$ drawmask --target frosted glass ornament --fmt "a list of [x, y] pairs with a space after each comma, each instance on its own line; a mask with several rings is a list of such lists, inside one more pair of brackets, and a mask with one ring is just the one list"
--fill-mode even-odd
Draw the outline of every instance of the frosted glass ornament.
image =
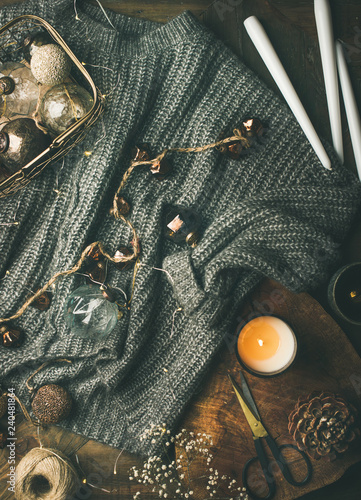
[[38, 48], [33, 55], [30, 63], [32, 72], [38, 82], [45, 85], [56, 85], [64, 82], [70, 73], [72, 63], [71, 60], [64, 50], [58, 44], [48, 44], [38, 47]]
[[108, 335], [116, 325], [118, 318], [118, 308], [116, 304], [106, 299], [99, 286], [93, 285], [84, 285], [78, 288], [67, 297], [65, 305], [65, 321], [73, 333], [83, 338], [95, 340], [101, 339]]
[[84, 116], [91, 108], [93, 104], [93, 100], [90, 94], [82, 87], [74, 83], [67, 83], [54, 86], [44, 96], [39, 107], [39, 111], [42, 123], [52, 134], [59, 135], [67, 130], [71, 125]]
[[10, 118], [16, 115], [25, 116], [31, 116], [34, 111], [35, 111], [39, 96], [39, 86], [31, 71], [28, 67], [20, 63], [8, 62], [0, 65], [0, 78], [5, 77], [10, 77], [14, 83], [14, 89], [10, 94], [1, 96], [0, 101], [0, 115]]

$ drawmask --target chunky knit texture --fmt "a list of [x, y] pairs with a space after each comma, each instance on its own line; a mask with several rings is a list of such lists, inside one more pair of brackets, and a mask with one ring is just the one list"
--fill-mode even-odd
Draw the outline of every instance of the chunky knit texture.
[[[16, 312], [32, 291], [42, 286], [55, 273], [73, 266], [87, 244], [100, 239], [110, 254], [131, 241], [130, 229], [109, 214], [113, 195], [131, 159], [130, 148], [137, 142], [149, 142], [155, 154], [167, 147], [188, 147], [208, 144], [239, 126], [244, 116], [257, 116], [270, 127], [266, 141], [240, 162], [228, 159], [213, 149], [201, 154], [172, 154], [173, 173], [161, 183], [153, 178], [147, 167], [135, 168], [122, 194], [133, 205], [130, 217], [141, 239], [141, 265], [136, 280], [131, 310], [122, 318], [107, 339], [97, 343], [75, 337], [65, 325], [63, 309], [66, 296], [83, 283], [84, 278], [78, 275], [58, 281], [49, 311], [40, 312], [30, 307], [15, 323], [27, 333], [24, 345], [16, 351], [0, 347], [2, 386], [11, 387], [24, 402], [29, 402], [24, 380], [44, 361], [62, 357], [73, 361], [72, 365], [54, 363], [33, 377], [36, 388], [48, 382], [66, 387], [74, 398], [75, 409], [63, 425], [73, 431], [132, 452], [150, 454], [160, 450], [159, 439], [140, 439], [146, 429], [164, 422], [172, 431], [223, 338], [232, 334], [242, 301], [264, 275], [277, 280], [295, 291], [307, 290], [326, 278], [339, 255], [339, 248], [358, 206], [361, 192], [356, 177], [338, 164], [335, 155], [328, 149], [333, 164], [331, 172], [324, 169], [288, 108], [219, 41], [187, 11], [165, 25], [109, 13], [114, 31], [98, 7], [77, 1], [79, 22], [75, 18], [72, 0], [41, 0], [2, 9], [1, 24], [19, 14], [34, 13], [46, 19], [57, 29], [80, 60], [90, 64], [87, 69], [103, 93], [111, 92], [106, 112], [84, 141], [61, 162], [48, 168], [18, 195], [0, 201], [1, 222], [10, 222], [18, 205], [18, 226], [0, 226], [1, 279], [0, 284], [0, 317], [6, 317]], [[202, 218], [201, 240], [194, 250], [163, 239], [162, 228], [167, 207], [177, 205], [194, 208]], [[109, 282], [130, 294], [133, 270], [119, 271], [109, 265]], [[172, 335], [173, 313], [180, 305], [184, 310], [175, 315]], [[90, 157], [83, 156], [86, 149], [94, 151]], [[164, 268], [169, 274], [157, 271], [151, 267]]]

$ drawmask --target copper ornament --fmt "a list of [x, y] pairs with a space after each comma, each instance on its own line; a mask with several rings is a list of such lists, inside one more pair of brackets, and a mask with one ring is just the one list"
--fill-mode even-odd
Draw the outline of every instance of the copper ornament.
[[91, 269], [86, 272], [88, 279], [90, 283], [95, 282], [100, 283], [104, 283], [106, 276], [106, 265], [104, 260], [93, 263], [95, 264]]
[[120, 247], [115, 253], [113, 257], [117, 268], [120, 270], [124, 270], [128, 268], [131, 264], [131, 260], [123, 260], [125, 256], [126, 257], [130, 256], [132, 253], [128, 248], [124, 247]]
[[106, 267], [105, 258], [100, 249], [99, 245], [96, 245], [90, 249], [87, 254], [83, 264], [84, 271], [87, 276], [87, 279], [89, 283], [95, 282], [100, 283], [104, 283], [106, 276]]
[[229, 158], [236, 160], [240, 159], [244, 154], [245, 150], [241, 142], [242, 141], [236, 141], [228, 144], [227, 143], [227, 148], [226, 153]]
[[169, 210], [165, 218], [165, 234], [166, 238], [173, 241], [178, 244], [185, 242], [190, 246], [195, 247], [199, 239], [198, 230], [200, 226], [200, 219], [197, 213], [187, 207], [175, 206]]
[[9, 138], [8, 134], [2, 133], [0, 131], [0, 154], [6, 152], [9, 146]]
[[47, 310], [50, 306], [51, 300], [51, 294], [45, 291], [33, 301], [30, 305], [35, 308], [41, 311], [43, 311]]
[[86, 257], [95, 260], [93, 261], [98, 261], [103, 258], [103, 255], [98, 245], [93, 246], [88, 252]]
[[110, 302], [115, 302], [116, 300], [116, 296], [114, 291], [108, 286], [102, 285], [100, 288], [105, 299], [109, 301]]
[[22, 345], [23, 339], [23, 333], [19, 330], [14, 329], [6, 326], [1, 326], [0, 329], [0, 333], [2, 337], [2, 344], [4, 347], [15, 348], [19, 347]]
[[[122, 197], [120, 196], [116, 196], [115, 198], [115, 202], [117, 206], [117, 210], [118, 214], [123, 215], [127, 215], [130, 211], [130, 206], [128, 202]], [[115, 215], [115, 211], [113, 206], [110, 210], [110, 214]]]
[[242, 122], [241, 128], [243, 135], [249, 138], [261, 137], [263, 134], [265, 130], [263, 125], [261, 121], [257, 118], [247, 118], [242, 121]]
[[164, 179], [169, 172], [170, 170], [170, 165], [168, 161], [164, 158], [160, 160], [155, 160], [150, 166], [150, 171], [154, 176], [156, 179], [160, 181]]
[[96, 267], [97, 263], [104, 260], [104, 257], [98, 245], [96, 245], [90, 249], [86, 255], [83, 264], [83, 269], [85, 269], [87, 273], [87, 274]]
[[151, 154], [149, 144], [146, 143], [142, 144], [136, 145], [132, 148], [131, 154], [133, 161], [134, 162], [149, 161], [150, 159]]

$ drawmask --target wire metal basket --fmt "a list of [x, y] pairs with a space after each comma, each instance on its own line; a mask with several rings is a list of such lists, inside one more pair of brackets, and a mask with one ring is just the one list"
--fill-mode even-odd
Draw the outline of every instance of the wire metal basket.
[[89, 91], [93, 99], [93, 106], [86, 115], [76, 121], [64, 132], [57, 136], [43, 152], [12, 175], [4, 180], [0, 181], [0, 198], [12, 195], [25, 186], [45, 169], [49, 163], [59, 159], [65, 155], [77, 144], [82, 141], [90, 127], [95, 123], [104, 109], [104, 100], [101, 93], [82, 64], [76, 57], [55, 29], [48, 23], [40, 17], [32, 15], [24, 15], [16, 18], [0, 28], [0, 62], [4, 63], [10, 61], [23, 62], [22, 47], [25, 38], [39, 32], [39, 30], [45, 30], [54, 40], [65, 51], [73, 62], [71, 79], [75, 81], [81, 80], [81, 85]]

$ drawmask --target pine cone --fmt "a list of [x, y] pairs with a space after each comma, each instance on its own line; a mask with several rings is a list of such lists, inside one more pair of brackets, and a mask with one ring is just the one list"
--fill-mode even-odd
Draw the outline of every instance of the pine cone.
[[349, 443], [356, 440], [360, 435], [357, 420], [357, 411], [352, 405], [339, 396], [325, 392], [319, 393], [312, 393], [305, 397], [300, 397], [294, 409], [289, 416], [289, 420], [288, 429], [300, 450], [304, 450], [311, 458], [318, 459], [322, 457], [327, 456], [331, 459], [344, 452], [348, 449]]

